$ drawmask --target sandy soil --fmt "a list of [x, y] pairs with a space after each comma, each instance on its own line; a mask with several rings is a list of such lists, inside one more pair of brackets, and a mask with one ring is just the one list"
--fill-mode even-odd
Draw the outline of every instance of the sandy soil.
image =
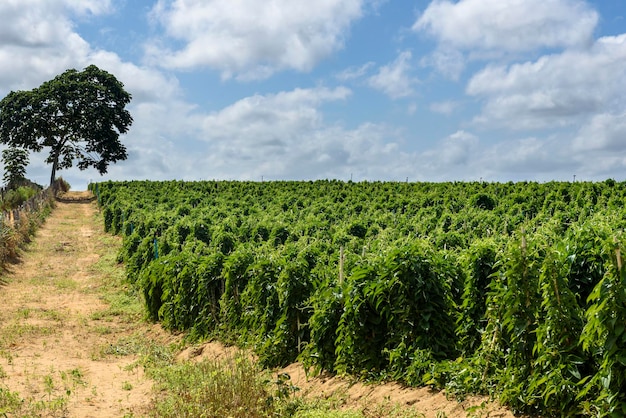
[[[89, 198], [89, 193], [67, 193], [23, 254], [20, 262], [10, 267], [0, 280], [0, 387], [15, 392], [28, 403], [61, 404], [59, 409], [36, 416], [104, 417], [140, 416], [152, 399], [152, 383], [134, 363], [137, 359], [132, 355], [115, 355], [116, 344], [126, 336], [144, 334], [157, 341], [170, 342], [175, 338], [155, 326], [144, 323], [139, 316], [131, 320], [126, 316], [110, 315], [110, 309], [98, 289], [106, 284], [108, 274], [121, 274], [112, 259], [104, 269], [101, 258], [108, 246], [119, 245], [119, 240], [103, 233], [95, 202], [80, 202], [80, 198]], [[363, 409], [381, 403], [398, 403], [418, 410], [426, 417], [462, 417], [471, 416], [512, 418], [511, 413], [481, 398], [473, 398], [463, 403], [446, 399], [445, 394], [424, 389], [407, 389], [394, 384], [376, 386], [350, 383], [337, 377], [325, 376], [309, 379], [297, 363], [277, 372], [290, 374], [292, 384], [300, 388], [300, 393], [306, 396], [328, 396], [340, 392], [346, 399], [344, 407]], [[205, 358], [216, 359], [233, 354], [233, 350], [218, 343], [208, 343], [188, 348], [178, 356], [180, 361], [195, 361]], [[480, 407], [468, 415], [468, 407], [484, 404]]]
[[[1, 329], [0, 352], [0, 384], [17, 393], [26, 403], [47, 405], [42, 407], [44, 416], [93, 417], [119, 417], [140, 409], [150, 402], [152, 382], [144, 377], [141, 368], [131, 367], [136, 358], [132, 356], [115, 356], [109, 348], [124, 336], [139, 332], [154, 332], [153, 327], [140, 321], [129, 323], [128, 318], [107, 314], [108, 306], [101, 298], [98, 288], [106, 283], [107, 276], [94, 267], [102, 255], [104, 247], [116, 239], [105, 236], [95, 215], [97, 210], [93, 203], [59, 203], [23, 254], [19, 263], [11, 266], [3, 278], [4, 285], [0, 288], [0, 325]], [[70, 194], [71, 199], [81, 198], [81, 193]]]

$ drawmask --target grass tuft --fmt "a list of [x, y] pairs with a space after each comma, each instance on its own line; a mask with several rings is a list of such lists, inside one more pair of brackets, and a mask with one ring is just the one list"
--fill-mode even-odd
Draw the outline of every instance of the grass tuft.
[[186, 363], [174, 365], [170, 367], [153, 370], [151, 374], [158, 383], [157, 390], [163, 393], [156, 398], [150, 417], [179, 417], [220, 416], [238, 418], [251, 418], [271, 416], [274, 409], [272, 392], [268, 391], [267, 374], [261, 370], [245, 357], [239, 356], [220, 362], [206, 360], [198, 363]]

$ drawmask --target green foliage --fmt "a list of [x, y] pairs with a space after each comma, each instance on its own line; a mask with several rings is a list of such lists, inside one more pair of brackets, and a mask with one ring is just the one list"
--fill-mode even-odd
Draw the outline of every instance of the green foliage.
[[316, 373], [322, 370], [327, 370], [331, 371], [335, 369], [335, 363], [337, 347], [337, 337], [336, 333], [343, 311], [344, 289], [343, 287], [329, 281], [323, 281], [317, 288], [311, 297], [310, 301], [312, 312], [308, 325], [310, 336], [309, 343], [304, 350], [302, 358], [303, 364], [308, 368], [313, 368]]
[[[19, 255], [19, 251], [25, 244], [30, 242], [31, 238], [42, 223], [49, 214], [54, 204], [54, 196], [46, 191], [42, 191], [29, 187], [22, 186], [16, 190], [11, 190], [4, 195], [4, 199], [1, 203], [1, 209], [10, 213], [4, 212], [3, 220], [0, 224], [0, 267], [5, 267], [9, 263], [14, 263], [17, 259]], [[9, 216], [13, 217], [12, 221], [6, 218]]]
[[307, 259], [310, 254], [306, 250], [298, 254], [295, 247], [285, 248], [285, 253], [279, 262], [279, 273], [275, 288], [278, 300], [276, 308], [278, 317], [270, 326], [275, 326], [263, 344], [261, 360], [263, 364], [272, 366], [279, 365], [283, 366], [295, 361], [305, 342], [309, 340], [309, 331], [306, 326], [310, 314], [307, 304], [313, 289], [313, 281], [309, 263]]
[[484, 331], [484, 322], [487, 305], [487, 292], [493, 276], [496, 272], [496, 259], [498, 247], [495, 241], [488, 239], [475, 241], [470, 248], [463, 252], [461, 260], [466, 274], [459, 315], [456, 321], [457, 326], [456, 333], [459, 338], [459, 347], [462, 352], [467, 355], [473, 354], [480, 344], [480, 337]]
[[496, 204], [493, 198], [485, 194], [480, 193], [472, 197], [472, 205], [477, 208], [487, 210], [493, 210]]
[[583, 353], [579, 341], [583, 325], [583, 311], [576, 301], [576, 295], [569, 289], [567, 273], [568, 265], [566, 248], [557, 246], [548, 249], [542, 265], [538, 283], [541, 296], [541, 305], [538, 314], [541, 318], [535, 331], [536, 337], [532, 370], [528, 380], [527, 396], [541, 399], [541, 412], [553, 415], [566, 413], [571, 414], [576, 413], [576, 398], [585, 365], [589, 360]]
[[39, 152], [48, 147], [50, 152], [46, 162], [52, 165], [51, 186], [54, 181], [57, 169], [71, 168], [75, 159], [80, 170], [93, 166], [101, 174], [106, 173], [109, 163], [127, 159], [126, 147], [118, 141], [119, 134], [126, 133], [132, 122], [132, 117], [125, 107], [131, 101], [131, 95], [124, 90], [123, 85], [113, 75], [91, 64], [81, 72], [74, 69], [68, 70], [53, 79], [30, 91], [13, 91], [0, 101], [0, 141], [10, 146]]
[[408, 384], [445, 388], [448, 394], [461, 397], [468, 393], [486, 393], [498, 398], [518, 412], [549, 415], [622, 416], [624, 411], [626, 340], [626, 285], [621, 262], [620, 232], [626, 227], [624, 207], [626, 184], [613, 181], [598, 183], [344, 183], [336, 181], [309, 182], [138, 182], [100, 183], [96, 186], [106, 229], [124, 236], [119, 260], [125, 262], [128, 278], [143, 291], [149, 316], [169, 328], [188, 332], [191, 338], [217, 337], [253, 347], [263, 365], [276, 366], [299, 360], [310, 370], [349, 373], [365, 378], [392, 378]]
[[40, 190], [30, 187], [26, 186], [19, 186], [18, 188], [7, 191], [3, 196], [1, 201], [1, 205], [0, 209], [3, 211], [7, 211], [18, 208], [24, 203], [33, 197], [40, 193]]
[[594, 361], [597, 366], [596, 373], [585, 382], [584, 389], [577, 397], [581, 398], [590, 392], [597, 396], [593, 406], [593, 412], [598, 416], [607, 416], [616, 417], [626, 415], [626, 334], [625, 330], [626, 306], [626, 270], [623, 265], [622, 244], [616, 238], [615, 243], [604, 242], [611, 259], [607, 261], [607, 269], [605, 275], [595, 287], [589, 297], [591, 304], [586, 313], [586, 323], [581, 336], [581, 341], [585, 351], [591, 353]]
[[29, 158], [28, 151], [15, 147], [11, 147], [2, 151], [2, 160], [5, 172], [3, 178], [4, 183], [7, 188], [12, 189], [16, 188], [25, 181], [26, 168], [29, 162]]
[[434, 359], [448, 358], [454, 354], [456, 340], [453, 323], [453, 306], [450, 289], [450, 275], [456, 274], [456, 266], [443, 259], [426, 243], [418, 241], [411, 245], [397, 249], [380, 260], [355, 268], [347, 281], [345, 304], [337, 332], [337, 370], [341, 372], [359, 373], [362, 369], [371, 372], [389, 371], [396, 379], [402, 379], [404, 372], [411, 362], [411, 356], [415, 350], [429, 350]]
[[244, 357], [237, 357], [221, 363], [206, 361], [198, 363], [185, 363], [157, 370], [153, 373], [156, 381], [160, 382], [161, 390], [167, 394], [160, 397], [155, 402], [151, 416], [162, 417], [234, 417], [248, 418], [272, 416], [276, 408], [272, 395], [270, 386], [266, 384], [267, 377], [249, 360]]

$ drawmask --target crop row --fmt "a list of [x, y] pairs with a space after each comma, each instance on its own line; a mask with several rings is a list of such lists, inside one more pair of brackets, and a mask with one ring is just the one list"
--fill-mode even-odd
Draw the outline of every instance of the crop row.
[[253, 346], [266, 366], [280, 365], [299, 360], [312, 369], [354, 374], [367, 378], [392, 378], [410, 385], [445, 387], [451, 394], [490, 393], [517, 410], [532, 413], [606, 416], [626, 414], [626, 273], [622, 267], [625, 184], [610, 180], [600, 183], [345, 183], [334, 181], [300, 182], [110, 182], [91, 185], [102, 207], [105, 229], [124, 236], [120, 259], [126, 264], [129, 280], [143, 290], [150, 316], [168, 328], [188, 331], [193, 338], [214, 337]]

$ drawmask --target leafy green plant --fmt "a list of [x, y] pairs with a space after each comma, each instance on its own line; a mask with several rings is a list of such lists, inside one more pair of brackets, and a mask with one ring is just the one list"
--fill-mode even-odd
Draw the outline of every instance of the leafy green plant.
[[621, 242], [616, 239], [614, 244], [609, 242], [603, 244], [614, 251], [606, 251], [612, 255], [607, 264], [607, 271], [602, 279], [595, 287], [589, 297], [591, 304], [587, 310], [586, 315], [587, 322], [580, 337], [584, 349], [592, 354], [597, 366], [597, 372], [584, 382], [584, 388], [577, 397], [581, 398], [592, 392], [597, 396], [593, 406], [594, 412], [597, 416], [623, 416], [626, 412], [626, 325], [624, 320], [626, 316], [626, 270], [623, 265], [622, 246]]
[[487, 305], [487, 293], [492, 277], [496, 272], [496, 260], [498, 247], [494, 240], [489, 239], [484, 241], [477, 241], [472, 244], [469, 249], [462, 254], [462, 261], [466, 274], [459, 315], [456, 321], [456, 333], [459, 338], [459, 349], [465, 354], [473, 354], [480, 344], [480, 338], [485, 326], [484, 321]]
[[118, 259], [126, 263], [128, 277], [144, 294], [150, 317], [173, 329], [186, 330], [192, 338], [216, 337], [253, 347], [264, 365], [279, 365], [298, 359], [315, 372], [323, 370], [354, 374], [366, 378], [394, 378], [412, 385], [431, 385], [460, 398], [469, 392], [488, 393], [520, 411], [541, 414], [618, 415], [622, 404], [621, 334], [620, 323], [624, 324], [612, 237], [626, 227], [623, 205], [626, 187], [624, 182], [416, 183], [366, 182], [358, 183], [327, 180], [312, 182], [107, 182], [91, 186], [97, 189], [106, 229], [125, 236]]

